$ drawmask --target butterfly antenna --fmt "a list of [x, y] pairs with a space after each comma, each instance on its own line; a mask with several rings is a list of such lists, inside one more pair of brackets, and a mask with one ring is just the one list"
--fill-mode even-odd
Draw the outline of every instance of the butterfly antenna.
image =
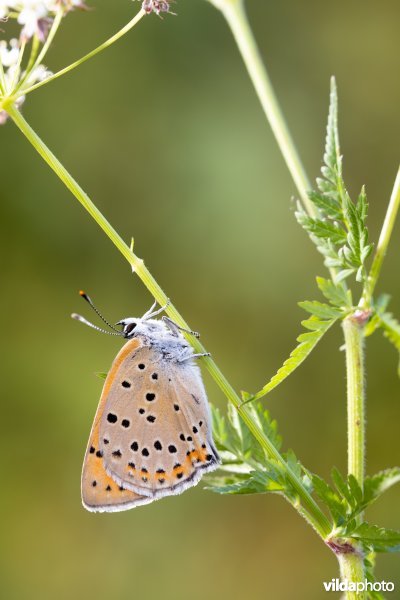
[[78, 314], [74, 313], [71, 315], [71, 319], [72, 318], [79, 321], [84, 324], [102, 333], [104, 333], [110, 335], [119, 336], [123, 336], [123, 333], [117, 330], [112, 332], [103, 329], [97, 326], [90, 322], [82, 316]]
[[107, 321], [96, 307], [89, 296], [83, 291], [78, 292], [82, 298], [88, 302], [88, 303], [95, 312], [106, 325], [111, 329], [119, 334], [121, 334], [121, 332], [114, 327], [114, 326]]

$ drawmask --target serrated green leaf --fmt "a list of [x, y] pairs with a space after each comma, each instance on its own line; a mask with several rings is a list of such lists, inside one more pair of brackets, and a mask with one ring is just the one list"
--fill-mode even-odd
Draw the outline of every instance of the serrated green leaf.
[[354, 508], [358, 505], [360, 505], [363, 501], [363, 492], [359, 484], [354, 476], [355, 475], [349, 474], [348, 479], [348, 483], [350, 491], [352, 496], [351, 497], [352, 501], [354, 504]]
[[381, 294], [374, 302], [374, 307], [377, 313], [380, 314], [386, 311], [390, 301], [391, 297], [389, 294]]
[[341, 175], [341, 162], [338, 129], [338, 103], [336, 83], [334, 78], [331, 78], [330, 101], [326, 137], [324, 160], [325, 165], [321, 170], [325, 180], [322, 186], [319, 179], [318, 184], [322, 192], [330, 192], [336, 194], [338, 187], [337, 182]]
[[[274, 492], [284, 494], [291, 503], [297, 501], [296, 491], [287, 476], [287, 469], [266, 455], [260, 445], [251, 434], [241, 417], [239, 411], [233, 407], [228, 407], [228, 413], [227, 418], [221, 415], [219, 410], [212, 407], [214, 441], [221, 454], [223, 461], [217, 475], [207, 476], [207, 483], [210, 490], [222, 494], [248, 494]], [[271, 419], [267, 410], [259, 403], [255, 403], [248, 408], [252, 419], [278, 450], [281, 445], [281, 439], [277, 431], [277, 422]], [[289, 450], [284, 457], [290, 470], [301, 480], [306, 489], [311, 491], [310, 476], [298, 460], [293, 451]]]
[[400, 552], [400, 532], [394, 530], [383, 528], [364, 522], [353, 530], [354, 531], [347, 532], [347, 536], [360, 542], [366, 547], [371, 549], [375, 552]]
[[257, 402], [248, 407], [248, 408], [253, 420], [260, 428], [263, 432], [268, 438], [277, 450], [280, 450], [282, 443], [282, 439], [278, 432], [278, 425], [276, 420], [271, 418], [269, 411], [264, 408], [263, 403]]
[[339, 271], [335, 277], [335, 281], [337, 284], [343, 281], [350, 276], [355, 273], [356, 269], [354, 268], [347, 268], [340, 271]]
[[306, 231], [319, 238], [329, 239], [334, 245], [341, 245], [346, 243], [347, 237], [346, 231], [335, 221], [313, 218], [304, 215], [301, 219], [301, 224]]
[[352, 496], [348, 486], [347, 482], [336, 467], [332, 467], [331, 476], [336, 488], [340, 494], [346, 501], [349, 507], [353, 507], [355, 503], [352, 500]]
[[326, 305], [319, 303], [300, 303], [301, 306], [310, 312], [317, 312], [324, 315], [331, 315], [331, 319], [325, 320], [320, 319], [314, 315], [307, 320], [302, 322], [303, 326], [311, 330], [298, 336], [297, 340], [299, 344], [291, 353], [289, 358], [284, 362], [282, 367], [277, 372], [263, 388], [258, 393], [253, 396], [253, 399], [257, 400], [265, 396], [286, 379], [309, 355], [326, 332], [337, 320], [342, 313], [338, 310]]
[[228, 434], [226, 428], [226, 423], [225, 419], [221, 414], [220, 410], [211, 403], [211, 408], [213, 428], [213, 434], [215, 442], [218, 443], [219, 448], [226, 448], [226, 442]]
[[364, 497], [366, 505], [370, 505], [382, 494], [393, 486], [400, 482], [400, 467], [396, 467], [384, 470], [372, 476], [366, 476], [364, 483]]
[[[220, 452], [227, 452], [231, 454], [233, 458], [233, 470], [237, 473], [238, 467], [247, 465], [247, 471], [263, 467], [269, 461], [263, 449], [251, 433], [245, 424], [236, 408], [229, 404], [227, 418], [223, 417], [218, 409], [212, 406], [213, 432], [215, 444]], [[261, 403], [254, 403], [249, 408], [252, 419], [260, 428], [275, 447], [279, 450], [281, 445], [281, 438], [277, 431], [277, 422], [271, 418], [268, 411], [263, 407]], [[224, 465], [229, 471], [229, 466]]]
[[249, 477], [244, 480], [240, 480], [230, 483], [224, 483], [224, 479], [214, 479], [208, 478], [206, 489], [214, 492], [220, 494], [239, 495], [259, 493], [264, 493], [267, 491], [261, 485], [250, 477]]
[[331, 306], [327, 304], [316, 301], [302, 301], [297, 304], [306, 311], [319, 319], [325, 319], [327, 320], [336, 319], [343, 314], [341, 310], [336, 307]]
[[303, 473], [301, 472], [303, 471], [302, 466], [297, 457], [292, 449], [289, 449], [285, 454], [285, 458], [288, 465], [290, 469], [299, 479], [301, 478]]
[[332, 469], [331, 476], [335, 486], [336, 490], [316, 475], [312, 475], [312, 479], [314, 490], [329, 510], [335, 522], [336, 526], [343, 528], [343, 535], [346, 535], [357, 527], [356, 517], [375, 501], [383, 492], [400, 481], [400, 468], [396, 467], [365, 478], [364, 487], [363, 491], [355, 478], [351, 473], [346, 479], [336, 468]]
[[335, 283], [331, 280], [326, 279], [321, 277], [317, 277], [316, 279], [318, 287], [324, 296], [335, 306], [341, 308], [352, 308], [352, 296], [351, 291], [346, 289], [344, 285], [340, 283], [339, 284]]
[[[336, 198], [336, 194], [332, 193], [327, 194], [322, 192], [310, 191], [308, 195], [310, 199], [317, 208], [325, 215], [335, 221], [342, 221], [342, 211], [340, 203]], [[318, 185], [318, 178], [317, 183]]]
[[312, 482], [314, 491], [320, 499], [327, 507], [334, 521], [336, 526], [342, 526], [346, 520], [346, 507], [341, 499], [335, 491], [320, 477], [316, 475], [312, 475]]
[[277, 465], [273, 465], [272, 460], [268, 469], [264, 470], [255, 471], [252, 475], [253, 480], [263, 487], [264, 492], [278, 492], [285, 493], [286, 496], [291, 495], [287, 487], [286, 486], [285, 477], [282, 473], [281, 469]]
[[342, 197], [343, 213], [346, 226], [348, 230], [347, 240], [347, 244], [340, 250], [339, 255], [343, 257], [348, 266], [356, 269], [356, 281], [364, 281], [366, 274], [364, 264], [372, 250], [372, 245], [368, 243], [368, 231], [365, 223], [367, 215], [368, 206], [364, 188], [363, 187], [358, 199], [357, 205], [354, 205], [345, 189], [343, 183], [342, 190]]
[[338, 125], [338, 104], [335, 80], [331, 79], [330, 102], [324, 156], [324, 163], [321, 169], [322, 177], [317, 179], [318, 191], [309, 192], [309, 198], [318, 209], [318, 218], [313, 218], [306, 214], [303, 208], [299, 204], [295, 214], [299, 223], [307, 232], [312, 242], [316, 245], [317, 249], [324, 257], [324, 263], [329, 269], [334, 271], [334, 279], [337, 286], [349, 276], [355, 276], [356, 281], [365, 282], [367, 277], [365, 263], [372, 250], [372, 245], [368, 243], [368, 231], [366, 224], [368, 205], [364, 187], [362, 189], [356, 204], [353, 203], [346, 189], [342, 174], [342, 158], [340, 152]]
[[380, 317], [376, 314], [374, 314], [370, 319], [365, 326], [364, 331], [364, 336], [367, 337], [371, 336], [376, 330], [380, 328], [381, 324], [381, 322]]
[[[391, 313], [385, 312], [380, 315], [381, 326], [384, 332], [385, 337], [391, 342], [400, 354], [400, 323]], [[400, 360], [399, 362], [398, 369], [398, 374], [400, 378]]]

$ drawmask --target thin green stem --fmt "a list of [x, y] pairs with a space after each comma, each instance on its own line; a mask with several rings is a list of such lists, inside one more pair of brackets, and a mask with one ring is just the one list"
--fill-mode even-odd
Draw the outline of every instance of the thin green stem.
[[3, 64], [1, 58], [0, 61], [0, 91], [3, 96], [6, 92], [6, 83], [4, 69]]
[[34, 36], [32, 44], [32, 53], [24, 75], [19, 82], [15, 89], [11, 88], [11, 95], [17, 96], [19, 91], [24, 85], [33, 71], [41, 63], [54, 39], [62, 19], [65, 13], [64, 9], [60, 8], [55, 17], [45, 42], [38, 56], [37, 54], [39, 47], [39, 41], [36, 35]]
[[364, 338], [362, 318], [358, 320], [357, 313], [348, 317], [343, 321], [343, 325], [346, 353], [347, 383], [347, 403], [348, 425], [348, 473], [354, 475], [362, 490], [364, 485], [365, 465], [365, 402], [364, 379]]
[[61, 8], [60, 7], [53, 21], [52, 25], [48, 34], [45, 42], [32, 68], [32, 70], [36, 68], [39, 64], [41, 64], [47, 53], [52, 43], [60, 25], [62, 19], [65, 14], [65, 9]]
[[393, 230], [400, 205], [400, 169], [399, 167], [395, 181], [387, 211], [372, 264], [367, 283], [365, 287], [362, 300], [361, 305], [365, 307], [369, 307], [377, 282], [379, 278], [382, 266]]
[[279, 147], [293, 179], [304, 207], [308, 214], [313, 217], [317, 212], [315, 207], [309, 199], [308, 192], [311, 186], [295, 146], [274, 91], [273, 87], [261, 57], [246, 15], [243, 0], [208, 0], [222, 12], [231, 30], [262, 106], [274, 134]]
[[[93, 203], [88, 196], [34, 131], [15, 107], [10, 102], [5, 108], [17, 126], [40, 155], [106, 234], [129, 263], [155, 299], [161, 305], [166, 305], [168, 298], [147, 268], [142, 260], [135, 255]], [[276, 461], [285, 470], [287, 477], [296, 491], [299, 501], [296, 507], [324, 540], [332, 529], [330, 523], [298, 477], [294, 474], [275, 447], [256, 422], [255, 424], [248, 408], [242, 406], [240, 398], [220, 370], [213, 359], [209, 357], [204, 357], [204, 364], [217, 384], [228, 399], [237, 409], [249, 429], [269, 456]], [[169, 316], [177, 323], [186, 329], [191, 329], [173, 305], [169, 304], [166, 311]], [[205, 353], [203, 345], [191, 335], [189, 339], [197, 353]]]
[[35, 34], [32, 39], [31, 51], [28, 63], [26, 68], [26, 72], [31, 72], [32, 68], [35, 63], [37, 55], [39, 50], [40, 42], [36, 34]]
[[10, 87], [11, 88], [7, 91], [9, 92], [14, 89], [16, 83], [20, 74], [21, 69], [21, 65], [23, 58], [26, 46], [26, 41], [24, 38], [21, 43], [21, 47], [19, 51], [18, 59], [17, 63], [14, 68], [14, 72], [12, 81]]
[[25, 95], [42, 86], [64, 75], [98, 54], [102, 51], [109, 47], [127, 33], [146, 15], [145, 11], [141, 9], [132, 20], [128, 23], [120, 30], [96, 48], [75, 62], [57, 72], [46, 79], [20, 91]]

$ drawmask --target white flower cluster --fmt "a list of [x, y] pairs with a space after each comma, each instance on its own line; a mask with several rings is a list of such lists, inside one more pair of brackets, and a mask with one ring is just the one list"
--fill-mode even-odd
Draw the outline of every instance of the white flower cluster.
[[[3, 66], [4, 74], [5, 91], [10, 92], [19, 80], [24, 79], [24, 86], [29, 87], [46, 79], [52, 74], [44, 65], [40, 64], [33, 69], [29, 74], [22, 73], [19, 65], [20, 43], [18, 39], [12, 39], [8, 44], [5, 40], [0, 41], [0, 60]], [[0, 109], [0, 126], [7, 121], [8, 115], [6, 111]], [[25, 95], [20, 95], [15, 101], [15, 106], [18, 108], [25, 102]]]
[[65, 13], [78, 7], [83, 9], [84, 5], [81, 0], [0, 0], [0, 20], [6, 20], [10, 17], [16, 18], [18, 23], [22, 26], [21, 37], [27, 39], [36, 34], [42, 42], [45, 38], [48, 27], [57, 12], [62, 9]]

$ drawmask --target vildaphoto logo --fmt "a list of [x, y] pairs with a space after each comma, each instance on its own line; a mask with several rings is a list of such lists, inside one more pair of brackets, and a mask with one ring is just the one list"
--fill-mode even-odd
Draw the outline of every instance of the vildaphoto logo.
[[385, 581], [377, 582], [370, 582], [366, 580], [363, 582], [352, 582], [345, 579], [342, 581], [337, 578], [327, 582], [322, 582], [326, 592], [360, 592], [371, 591], [378, 592], [385, 591], [390, 592], [394, 591], [395, 587], [394, 583]]

